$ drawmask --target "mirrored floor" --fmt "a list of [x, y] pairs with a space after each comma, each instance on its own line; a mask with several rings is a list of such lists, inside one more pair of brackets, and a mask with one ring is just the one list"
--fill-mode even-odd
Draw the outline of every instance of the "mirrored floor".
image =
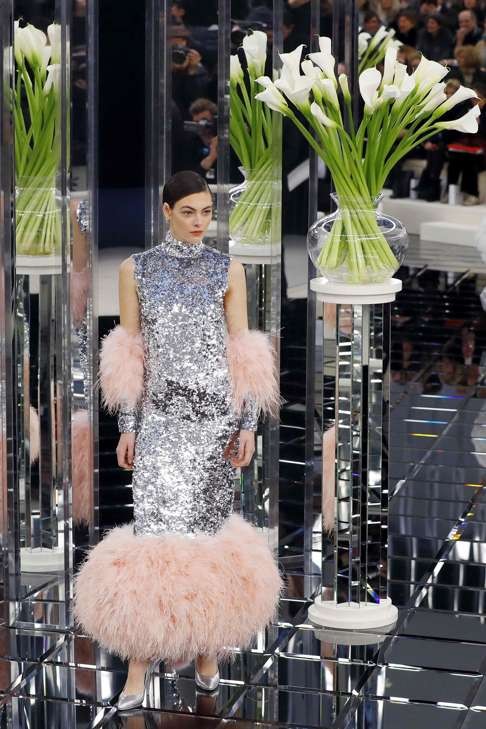
[[246, 652], [234, 652], [232, 661], [221, 668], [222, 681], [218, 693], [209, 696], [195, 689], [193, 665], [173, 675], [161, 663], [152, 675], [144, 710], [118, 715], [111, 704], [124, 684], [126, 666], [94, 645], [87, 637], [53, 629], [64, 606], [62, 581], [55, 575], [41, 584], [25, 574], [25, 591], [15, 627], [9, 626], [7, 611], [0, 629], [0, 727], [62, 728], [225, 727], [323, 727], [345, 729], [483, 729], [486, 725], [486, 480], [486, 318], [478, 298], [485, 282], [482, 271], [437, 271], [422, 265], [400, 271], [405, 287], [394, 305], [391, 360], [390, 507], [389, 569], [391, 598], [399, 607], [399, 621], [390, 635], [368, 634], [367, 640], [313, 628], [306, 613], [320, 582], [319, 559], [305, 562], [303, 533], [304, 425], [305, 300], [289, 300], [283, 318], [286, 335], [282, 360], [285, 404], [281, 432], [281, 562], [286, 574], [287, 587], [277, 622]]

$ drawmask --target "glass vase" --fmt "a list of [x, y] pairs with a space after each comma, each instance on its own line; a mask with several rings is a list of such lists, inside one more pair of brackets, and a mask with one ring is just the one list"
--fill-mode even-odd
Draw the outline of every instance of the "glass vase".
[[61, 253], [62, 225], [62, 219], [61, 215], [62, 205], [61, 197], [55, 183], [55, 178], [34, 178], [30, 177], [17, 179], [15, 199], [16, 225], [16, 251], [18, 255], [48, 256]]
[[277, 229], [275, 222], [280, 214], [279, 205], [273, 204], [278, 197], [274, 193], [276, 182], [273, 175], [273, 162], [271, 159], [266, 165], [254, 170], [240, 169], [244, 177], [244, 181], [229, 190], [230, 205], [229, 224], [230, 239], [239, 245], [270, 246], [273, 241], [273, 231]]
[[374, 201], [364, 200], [357, 197], [341, 198], [335, 194], [330, 195], [338, 207], [334, 212], [318, 220], [310, 227], [307, 237], [308, 254], [317, 270], [330, 281], [348, 284], [360, 284], [381, 283], [390, 279], [402, 264], [408, 247], [408, 237], [406, 229], [400, 221], [380, 211], [378, 206], [383, 196], [379, 195]]

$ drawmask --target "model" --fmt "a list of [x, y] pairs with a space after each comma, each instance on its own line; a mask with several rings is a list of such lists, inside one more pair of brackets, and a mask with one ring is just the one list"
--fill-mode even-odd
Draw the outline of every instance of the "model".
[[198, 687], [213, 691], [219, 683], [218, 659], [228, 656], [231, 647], [248, 645], [255, 634], [273, 619], [282, 585], [278, 568], [263, 533], [232, 511], [235, 468], [249, 466], [255, 447], [255, 431], [260, 413], [277, 415], [280, 402], [275, 352], [266, 333], [248, 329], [245, 273], [242, 264], [204, 244], [203, 237], [212, 217], [212, 197], [205, 180], [195, 173], [182, 171], [173, 176], [163, 188], [163, 210], [171, 231], [159, 245], [129, 257], [120, 266], [120, 323], [103, 339], [100, 356], [100, 381], [103, 404], [110, 412], [117, 412], [120, 438], [117, 448], [118, 465], [133, 469], [134, 523], [114, 529], [91, 550], [75, 581], [75, 616], [82, 629], [110, 651], [130, 661], [126, 685], [117, 704], [120, 709], [141, 705], [148, 662], [164, 660], [174, 665], [196, 659], [195, 675]]

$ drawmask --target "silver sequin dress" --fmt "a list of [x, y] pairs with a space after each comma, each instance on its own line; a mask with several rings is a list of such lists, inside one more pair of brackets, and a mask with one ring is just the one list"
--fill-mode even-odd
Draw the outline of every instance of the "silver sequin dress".
[[135, 278], [140, 307], [140, 327], [144, 345], [144, 392], [137, 411], [122, 410], [118, 416], [119, 432], [136, 431], [133, 477], [134, 529], [137, 534], [183, 533], [193, 535], [199, 532], [212, 534], [219, 530], [232, 511], [235, 469], [222, 453], [232, 434], [241, 428], [256, 430], [257, 420], [253, 403], [249, 400], [241, 417], [233, 410], [226, 346], [226, 326], [224, 310], [224, 294], [227, 288], [230, 257], [200, 242], [195, 244], [176, 240], [170, 234], [160, 244], [144, 252], [133, 254]]

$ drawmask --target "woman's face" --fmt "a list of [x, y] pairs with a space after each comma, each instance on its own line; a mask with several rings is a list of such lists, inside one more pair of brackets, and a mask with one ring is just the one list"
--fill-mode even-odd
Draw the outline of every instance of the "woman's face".
[[176, 239], [183, 240], [195, 243], [202, 239], [211, 221], [213, 209], [212, 198], [210, 192], [199, 192], [187, 196], [177, 201], [172, 208], [165, 202], [163, 208], [166, 219], [170, 224], [171, 231]]
[[429, 33], [434, 34], [438, 32], [440, 27], [440, 26], [436, 19], [434, 18], [429, 18], [426, 24], [426, 28]]

